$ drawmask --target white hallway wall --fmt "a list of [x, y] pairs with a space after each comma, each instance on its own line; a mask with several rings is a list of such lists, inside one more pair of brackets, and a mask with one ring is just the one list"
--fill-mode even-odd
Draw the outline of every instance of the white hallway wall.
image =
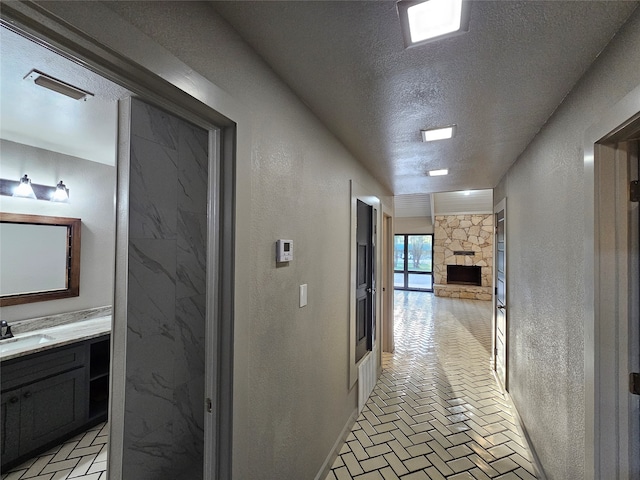
[[529, 146], [503, 178], [494, 193], [495, 203], [507, 197], [507, 224], [509, 284], [508, 297], [510, 332], [509, 376], [510, 390], [549, 479], [566, 480], [585, 478], [585, 391], [584, 378], [585, 266], [583, 243], [585, 232], [585, 196], [582, 149], [586, 131], [609, 108], [640, 84], [640, 9], [636, 11], [604, 50]]

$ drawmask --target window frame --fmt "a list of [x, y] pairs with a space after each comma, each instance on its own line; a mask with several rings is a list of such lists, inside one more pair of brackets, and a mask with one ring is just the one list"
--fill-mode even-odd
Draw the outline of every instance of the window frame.
[[[394, 290], [409, 291], [433, 292], [433, 247], [434, 233], [398, 233], [394, 235], [394, 260], [393, 264], [394, 268]], [[430, 251], [431, 269], [429, 272], [413, 271], [408, 268], [409, 254], [409, 236], [427, 236], [431, 237], [431, 247]], [[423, 288], [409, 287], [409, 274], [426, 275], [431, 275], [431, 288]], [[395, 258], [396, 246], [396, 237], [404, 237], [403, 264], [403, 269], [401, 270], [396, 269], [396, 262]], [[395, 274], [403, 274], [403, 285], [402, 287], [395, 285]]]

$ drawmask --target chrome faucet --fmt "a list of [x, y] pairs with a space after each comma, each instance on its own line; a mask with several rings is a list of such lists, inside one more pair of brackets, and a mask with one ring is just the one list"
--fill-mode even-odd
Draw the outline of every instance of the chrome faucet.
[[12, 332], [11, 331], [11, 326], [5, 320], [1, 320], [3, 321], [0, 321], [0, 340], [12, 338], [14, 336]]

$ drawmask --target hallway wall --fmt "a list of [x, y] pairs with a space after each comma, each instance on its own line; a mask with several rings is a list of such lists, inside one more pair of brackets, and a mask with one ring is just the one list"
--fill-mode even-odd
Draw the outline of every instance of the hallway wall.
[[[43, 5], [75, 24], [80, 23], [103, 41], [115, 44], [121, 53], [137, 52], [136, 46], [125, 40], [132, 31], [144, 34], [221, 89], [220, 99], [210, 99], [211, 103], [225, 106], [220, 112], [238, 123], [236, 243], [234, 356], [233, 479], [313, 479], [356, 408], [357, 389], [348, 390], [349, 324], [350, 179], [363, 190], [377, 196], [392, 209], [392, 199], [274, 73], [213, 10], [207, 2], [122, 2], [102, 3], [128, 23], [104, 29], [102, 25], [110, 18], [94, 3], [73, 2], [73, 7], [61, 1]], [[295, 259], [284, 267], [275, 264], [275, 241], [279, 238], [293, 239]], [[307, 283], [308, 306], [298, 307], [298, 286]], [[170, 78], [173, 82], [191, 87], [190, 78]], [[244, 112], [238, 118], [228, 112]]]
[[598, 119], [600, 114], [640, 84], [640, 9], [636, 11], [595, 61], [540, 132], [503, 178], [494, 193], [495, 203], [507, 197], [507, 226], [508, 298], [510, 330], [509, 375], [510, 392], [520, 413], [549, 479], [568, 480], [585, 478], [584, 462], [585, 458], [585, 395], [584, 374], [585, 268], [583, 244], [585, 225], [583, 143], [586, 130]]

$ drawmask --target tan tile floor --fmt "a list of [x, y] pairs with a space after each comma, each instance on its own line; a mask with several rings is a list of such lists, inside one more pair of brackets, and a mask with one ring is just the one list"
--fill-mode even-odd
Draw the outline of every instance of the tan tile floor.
[[104, 422], [85, 432], [7, 472], [2, 472], [2, 480], [64, 480], [68, 479], [79, 480], [106, 480], [107, 445], [108, 441], [108, 427]]
[[509, 405], [497, 383], [490, 368], [491, 334], [490, 330], [491, 302], [436, 297], [429, 293], [396, 291], [395, 296], [395, 327], [396, 349], [395, 354], [383, 354], [383, 372], [370, 398], [348, 437], [326, 480], [424, 480], [428, 479], [467, 480], [528, 480], [537, 478], [527, 446], [520, 434]]

